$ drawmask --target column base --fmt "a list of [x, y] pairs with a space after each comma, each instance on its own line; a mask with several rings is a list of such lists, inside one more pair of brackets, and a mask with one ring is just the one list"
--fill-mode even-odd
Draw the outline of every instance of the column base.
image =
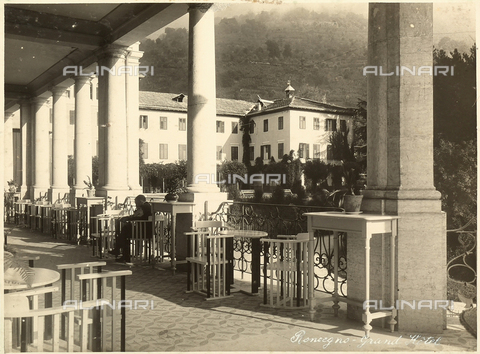
[[[446, 238], [446, 222], [445, 213], [441, 211], [441, 201], [435, 198], [440, 195], [437, 191], [428, 190], [418, 192], [431, 198], [420, 199], [413, 195], [414, 191], [395, 191], [365, 190], [362, 208], [364, 212], [399, 216], [396, 252], [395, 282], [397, 291], [394, 299], [416, 304], [414, 310], [408, 304], [398, 309], [396, 328], [402, 332], [439, 334], [446, 328], [446, 311], [441, 308], [435, 308], [435, 300], [447, 301]], [[382, 300], [385, 307], [390, 306], [389, 284], [390, 242], [389, 237], [382, 243], [380, 235], [376, 235], [371, 239], [370, 280], [370, 300]], [[347, 244], [348, 270], [348, 296], [353, 300], [364, 301], [365, 291], [365, 277], [364, 240], [357, 237], [349, 237]], [[346, 312], [349, 318], [361, 321], [363, 309], [349, 304]], [[388, 327], [389, 318], [374, 320], [371, 324], [375, 326]], [[418, 308], [420, 300], [432, 301], [433, 308]]]
[[31, 200], [29, 188], [25, 185], [23, 185], [19, 187], [19, 190], [21, 199], [27, 200]]
[[397, 215], [400, 213], [423, 212], [441, 211], [441, 193], [434, 189], [396, 190], [382, 190], [368, 189], [363, 192], [364, 198], [363, 198], [361, 210], [368, 213], [373, 213], [391, 215]]
[[48, 197], [49, 197], [48, 193], [49, 191], [49, 187], [45, 186], [46, 187], [36, 186], [32, 186], [32, 191], [29, 195], [33, 196], [33, 201], [40, 198], [47, 200], [49, 200]]
[[107, 204], [111, 203], [116, 204], [120, 203], [124, 203], [125, 199], [129, 197], [134, 198], [138, 195], [143, 193], [142, 192], [142, 191], [129, 190], [129, 189], [120, 190], [108, 189], [103, 188], [101, 189], [96, 190], [96, 196], [102, 197], [106, 197], [107, 199]]
[[187, 192], [190, 193], [219, 193], [220, 191], [219, 187], [214, 183], [210, 184], [203, 183], [199, 183], [197, 184], [189, 184], [187, 187]]
[[66, 198], [70, 199], [70, 191], [71, 193], [70, 187], [56, 187], [52, 186], [49, 190], [49, 192], [48, 197], [51, 202], [54, 203], [61, 200], [65, 200]]
[[[179, 195], [179, 202], [195, 202], [193, 218], [194, 221], [199, 220], [204, 214], [206, 209], [208, 213], [212, 213], [216, 211], [222, 202], [228, 201], [228, 194], [223, 192], [219, 192], [217, 188], [217, 192], [187, 192]], [[206, 207], [205, 209], [205, 202], [208, 202]]]
[[[86, 188], [82, 187], [73, 187], [71, 190], [70, 194], [73, 199], [71, 200], [75, 200], [75, 198], [80, 197], [88, 197], [88, 193]], [[92, 196], [95, 196], [95, 192], [94, 192]]]

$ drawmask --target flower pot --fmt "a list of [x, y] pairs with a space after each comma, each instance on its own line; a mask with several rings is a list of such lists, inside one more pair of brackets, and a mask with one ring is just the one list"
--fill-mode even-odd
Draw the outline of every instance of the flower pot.
[[363, 195], [345, 195], [344, 198], [344, 206], [345, 212], [354, 213], [359, 213], [361, 208], [363, 197]]
[[87, 189], [87, 197], [91, 197], [95, 196], [95, 190], [93, 189]]
[[173, 193], [169, 193], [167, 194], [166, 194], [164, 199], [166, 200], [164, 201], [170, 202], [174, 202], [178, 200], [179, 196], [177, 194]]

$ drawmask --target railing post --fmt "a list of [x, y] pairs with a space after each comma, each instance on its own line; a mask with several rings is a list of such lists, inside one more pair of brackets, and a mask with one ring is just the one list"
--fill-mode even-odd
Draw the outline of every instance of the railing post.
[[[126, 310], [125, 306], [122, 306], [121, 309], [121, 352], [125, 352], [126, 348]], [[121, 303], [124, 304], [126, 297], [126, 276], [124, 275], [125, 276], [121, 276]]]

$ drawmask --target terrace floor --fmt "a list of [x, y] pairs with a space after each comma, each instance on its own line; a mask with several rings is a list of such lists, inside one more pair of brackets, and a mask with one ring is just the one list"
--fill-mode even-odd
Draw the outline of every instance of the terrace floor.
[[[419, 333], [391, 333], [385, 329], [374, 327], [368, 340], [363, 339], [363, 323], [352, 321], [346, 318], [346, 305], [342, 303], [338, 318], [334, 317], [332, 308], [326, 303], [318, 305], [315, 321], [311, 322], [306, 309], [292, 310], [275, 309], [261, 306], [262, 297], [236, 293], [231, 297], [220, 300], [207, 301], [200, 295], [186, 292], [186, 273], [177, 272], [174, 276], [171, 271], [143, 266], [134, 266], [132, 275], [127, 278], [126, 299], [153, 300], [153, 309], [127, 309], [127, 325], [126, 350], [132, 352], [182, 352], [195, 351], [199, 352], [254, 351], [283, 352], [336, 351], [361, 351], [366, 352], [389, 351], [476, 351], [477, 341], [460, 323], [458, 316], [448, 317], [448, 328], [441, 336], [422, 333], [416, 340], [411, 338]], [[9, 245], [22, 251], [39, 255], [41, 260], [36, 261], [35, 267], [55, 269], [57, 264], [85, 262], [94, 260], [89, 247], [55, 240], [48, 235], [22, 228], [14, 228], [8, 239]], [[109, 261], [106, 270], [130, 269], [124, 265]], [[54, 306], [60, 306], [59, 293], [54, 293]], [[434, 337], [427, 344], [422, 338]]]

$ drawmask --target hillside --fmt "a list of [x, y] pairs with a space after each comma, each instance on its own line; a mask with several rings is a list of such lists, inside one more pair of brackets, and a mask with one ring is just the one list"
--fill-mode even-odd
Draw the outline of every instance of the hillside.
[[[216, 19], [216, 47], [217, 97], [256, 101], [258, 95], [269, 100], [283, 97], [288, 79], [296, 90], [297, 95], [313, 99], [322, 100], [325, 94], [328, 102], [344, 106], [355, 106], [358, 98], [366, 99], [366, 79], [362, 74], [362, 68], [366, 65], [367, 49], [367, 20], [361, 16], [351, 13], [346, 13], [331, 15], [299, 8], [283, 14], [272, 12], [243, 15], [232, 18]], [[147, 39], [141, 43], [140, 49], [145, 52], [140, 65], [154, 65], [156, 75], [142, 79], [139, 87], [143, 90], [163, 92], [187, 93], [187, 76], [188, 34], [187, 29], [169, 29], [155, 41]]]

